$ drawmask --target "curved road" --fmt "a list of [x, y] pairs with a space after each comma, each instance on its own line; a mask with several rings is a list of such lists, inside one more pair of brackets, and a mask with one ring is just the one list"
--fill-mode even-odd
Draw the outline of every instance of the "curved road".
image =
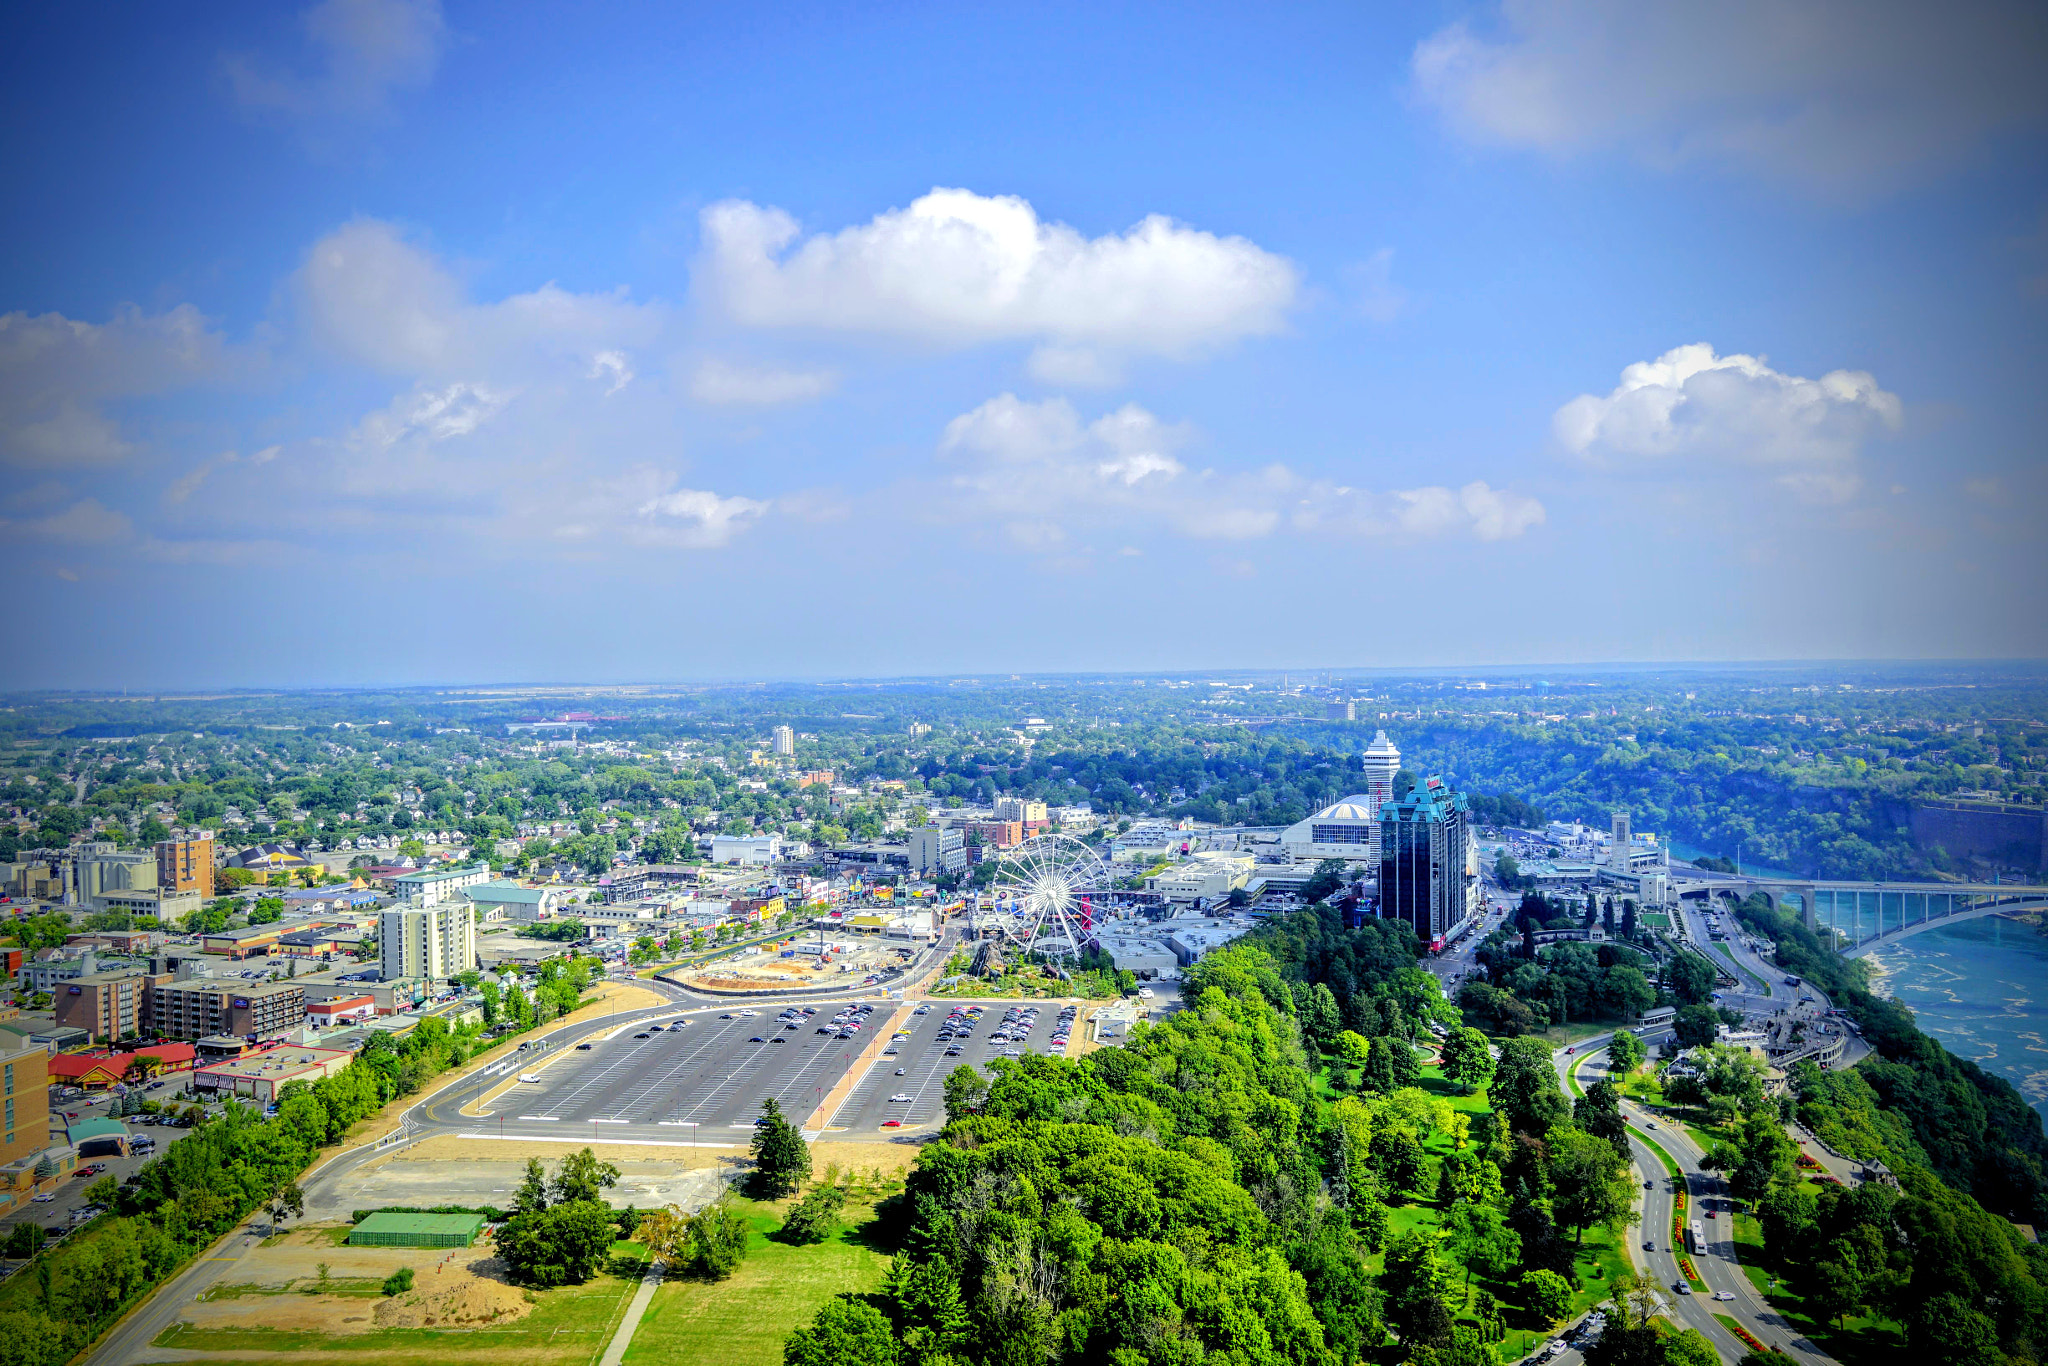
[[[1638, 1180], [1649, 1183], [1641, 1198], [1642, 1223], [1630, 1232], [1631, 1263], [1660, 1283], [1667, 1314], [1683, 1327], [1697, 1328], [1728, 1361], [1737, 1361], [1751, 1349], [1714, 1318], [1716, 1311], [1734, 1319], [1766, 1345], [1815, 1366], [1832, 1365], [1833, 1359], [1793, 1328], [1753, 1287], [1737, 1260], [1734, 1242], [1733, 1204], [1719, 1175], [1699, 1166], [1704, 1155], [1685, 1132], [1673, 1128], [1626, 1099], [1621, 1103]], [[1686, 1191], [1688, 1222], [1698, 1223], [1706, 1239], [1705, 1251], [1691, 1260], [1706, 1286], [1684, 1295], [1673, 1288], [1684, 1280], [1670, 1239], [1676, 1194]], [[1607, 1034], [1553, 1053], [1562, 1086], [1570, 1094], [1569, 1077], [1575, 1068], [1586, 1067], [1605, 1077]], [[1672, 1158], [1682, 1174], [1674, 1180], [1648, 1142], [1653, 1141]]]

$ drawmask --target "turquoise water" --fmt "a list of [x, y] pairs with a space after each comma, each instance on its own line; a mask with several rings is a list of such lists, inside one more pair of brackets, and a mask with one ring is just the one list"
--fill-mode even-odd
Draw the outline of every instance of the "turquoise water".
[[2048, 933], [1993, 917], [1932, 930], [1872, 954], [1879, 977], [1876, 989], [1911, 1008], [1921, 1029], [1941, 1041], [1950, 1051], [2008, 1079], [2039, 1112], [2048, 1117]]

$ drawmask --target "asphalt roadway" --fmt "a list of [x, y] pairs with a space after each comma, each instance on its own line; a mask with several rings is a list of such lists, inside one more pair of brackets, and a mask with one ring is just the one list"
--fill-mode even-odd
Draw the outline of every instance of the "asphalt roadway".
[[[1733, 1203], [1719, 1175], [1701, 1168], [1702, 1153], [1688, 1135], [1626, 1100], [1622, 1107], [1638, 1181], [1649, 1183], [1640, 1196], [1641, 1223], [1628, 1232], [1631, 1263], [1660, 1283], [1665, 1313], [1683, 1327], [1697, 1328], [1728, 1361], [1739, 1360], [1751, 1349], [1715, 1318], [1717, 1312], [1735, 1320], [1767, 1346], [1817, 1366], [1834, 1361], [1795, 1329], [1756, 1292], [1735, 1256]], [[1706, 1287], [1682, 1294], [1675, 1287], [1684, 1281], [1671, 1239], [1677, 1193], [1682, 1189], [1687, 1194], [1687, 1222], [1698, 1224], [1706, 1240], [1702, 1252], [1691, 1259]], [[1597, 1080], [1606, 1076], [1606, 1035], [1552, 1054], [1568, 1095], [1568, 1074], [1576, 1065]], [[1648, 1143], [1652, 1140], [1677, 1163], [1681, 1175], [1674, 1179]]]

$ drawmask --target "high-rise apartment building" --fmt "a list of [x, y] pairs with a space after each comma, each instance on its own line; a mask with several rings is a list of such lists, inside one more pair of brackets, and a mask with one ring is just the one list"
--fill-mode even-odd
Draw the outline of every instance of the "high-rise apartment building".
[[1003, 797], [994, 801], [993, 818], [999, 821], [1016, 821], [1028, 825], [1045, 823], [1048, 819], [1048, 808], [1045, 802], [1023, 797]]
[[214, 839], [212, 831], [204, 831], [190, 838], [160, 841], [156, 843], [157, 886], [168, 892], [197, 891], [202, 898], [214, 897]]
[[131, 968], [85, 974], [55, 988], [53, 995], [53, 1013], [57, 1025], [84, 1029], [93, 1040], [120, 1040], [142, 1032], [152, 978]]
[[1379, 914], [1408, 923], [1418, 937], [1438, 948], [1472, 910], [1478, 898], [1476, 844], [1471, 831], [1467, 799], [1433, 777], [1404, 798], [1384, 804], [1380, 811]]
[[422, 908], [398, 908], [381, 912], [378, 944], [382, 981], [445, 979], [476, 967], [475, 915], [466, 899]]
[[1347, 699], [1336, 701], [1330, 701], [1325, 704], [1326, 719], [1337, 721], [1353, 721], [1357, 720], [1355, 700]]
[[909, 831], [909, 868], [915, 874], [923, 876], [941, 872], [961, 872], [968, 864], [963, 832], [957, 827], [925, 826]]
[[785, 757], [793, 756], [795, 736], [792, 727], [786, 724], [781, 724], [773, 728], [773, 751], [775, 755]]
[[0, 1166], [41, 1150], [49, 1145], [48, 1067], [49, 1055], [43, 1045], [23, 1042], [19, 1048], [0, 1044]]
[[306, 1012], [305, 988], [290, 981], [254, 985], [210, 979], [157, 980], [149, 987], [149, 1030], [168, 1038], [199, 1039], [214, 1036], [276, 1038], [304, 1024]]

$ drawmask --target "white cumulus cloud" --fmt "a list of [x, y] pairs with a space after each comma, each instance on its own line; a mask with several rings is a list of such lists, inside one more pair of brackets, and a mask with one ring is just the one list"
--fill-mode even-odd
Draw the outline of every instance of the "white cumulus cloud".
[[1759, 169], [1787, 180], [1842, 191], [1884, 187], [1945, 165], [1996, 130], [2039, 123], [2048, 111], [2048, 12], [2027, 0], [1962, 0], [1940, 5], [1891, 0], [1728, 0], [1712, 5], [1626, 3], [1622, 0], [1501, 0], [1473, 20], [1455, 22], [1417, 45], [1411, 64], [1416, 92], [1473, 140], [1557, 152], [1617, 146], [1663, 168], [1703, 159]]
[[1044, 344], [1033, 366], [1049, 378], [1111, 375], [1118, 355], [1182, 356], [1205, 346], [1279, 331], [1299, 292], [1299, 273], [1290, 262], [1241, 237], [1221, 237], [1154, 214], [1123, 233], [1090, 238], [1062, 223], [1046, 221], [1022, 198], [941, 188], [861, 225], [805, 237], [789, 213], [738, 200], [713, 205], [702, 213], [704, 248], [697, 275], [704, 292], [738, 322], [757, 327], [795, 327], [902, 336], [948, 346], [1018, 338]]
[[633, 303], [622, 291], [579, 295], [550, 284], [488, 304], [473, 303], [451, 271], [387, 222], [357, 218], [315, 242], [294, 282], [313, 338], [347, 358], [386, 372], [430, 376], [484, 372], [506, 382], [514, 376], [554, 371], [611, 379], [614, 392], [631, 379], [630, 350], [658, 336], [666, 315], [659, 305]]
[[709, 491], [681, 488], [649, 498], [635, 510], [644, 524], [652, 530], [656, 539], [687, 548], [714, 548], [722, 546], [752, 525], [769, 508], [768, 502], [736, 496], [722, 496]]
[[1780, 373], [1760, 357], [1741, 354], [1719, 355], [1706, 343], [1676, 347], [1655, 360], [1631, 364], [1623, 371], [1620, 384], [1606, 396], [1583, 394], [1563, 406], [1553, 417], [1553, 430], [1561, 445], [1599, 467], [1615, 468], [1673, 463], [1746, 465], [1772, 470], [1781, 485], [1806, 497], [1835, 501], [1853, 494], [1859, 485], [1857, 460], [1870, 438], [1900, 428], [1904, 409], [1899, 397], [1882, 389], [1868, 372], [1835, 370], [1815, 380]]
[[1535, 499], [1474, 481], [1460, 489], [1433, 487], [1378, 493], [1306, 477], [1280, 464], [1240, 471], [1194, 470], [1176, 454], [1194, 435], [1132, 403], [1087, 423], [1064, 398], [1030, 403], [1006, 393], [949, 422], [939, 447], [942, 458], [952, 469], [949, 512], [995, 523], [1022, 549], [1041, 551], [1065, 542], [1079, 530], [1121, 531], [1149, 527], [1196, 540], [1251, 541], [1288, 529], [1307, 532], [1409, 540], [1462, 533], [1483, 540], [1509, 540], [1545, 520], [1544, 508]]
[[387, 447], [416, 436], [435, 442], [471, 435], [506, 406], [515, 394], [480, 383], [458, 382], [439, 389], [413, 393], [363, 420], [359, 435], [364, 441]]
[[118, 418], [105, 410], [108, 403], [162, 393], [223, 376], [252, 359], [236, 352], [194, 307], [183, 305], [151, 315], [131, 306], [120, 309], [107, 322], [95, 324], [52, 313], [38, 315], [16, 312], [0, 315], [0, 457], [12, 463], [40, 467], [115, 464], [135, 449], [122, 435]]

